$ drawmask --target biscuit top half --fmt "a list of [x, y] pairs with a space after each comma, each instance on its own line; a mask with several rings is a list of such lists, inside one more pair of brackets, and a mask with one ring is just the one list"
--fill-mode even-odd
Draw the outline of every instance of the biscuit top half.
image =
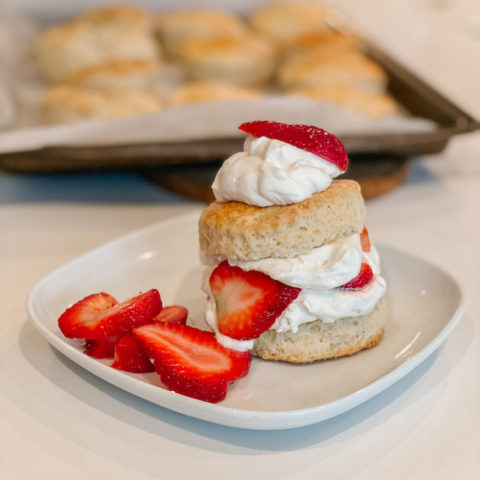
[[291, 205], [260, 207], [237, 202], [213, 202], [203, 212], [199, 221], [199, 229], [200, 249], [204, 254], [242, 260], [250, 260], [262, 258], [286, 258], [305, 254], [318, 247], [335, 241], [340, 238], [361, 232], [364, 226], [365, 208], [359, 184], [352, 180], [334, 180], [327, 190], [316, 193], [306, 200]]

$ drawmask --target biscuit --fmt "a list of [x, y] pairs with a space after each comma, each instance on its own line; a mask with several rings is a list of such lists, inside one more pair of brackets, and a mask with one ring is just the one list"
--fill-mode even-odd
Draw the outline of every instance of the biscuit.
[[207, 102], [230, 101], [242, 101], [253, 100], [259, 98], [261, 94], [259, 91], [251, 88], [238, 86], [226, 83], [206, 82], [194, 82], [185, 85], [176, 90], [171, 96], [169, 104], [173, 106]]
[[315, 32], [324, 31], [328, 29], [326, 18], [328, 13], [325, 7], [313, 2], [295, 2], [291, 1], [277, 3], [267, 6], [252, 13], [248, 19], [251, 27], [259, 33], [267, 35], [281, 43], [289, 41], [298, 36], [310, 32]]
[[398, 113], [398, 108], [394, 99], [388, 94], [366, 92], [344, 85], [330, 85], [328, 86], [308, 87], [295, 89], [290, 92], [295, 95], [310, 97], [318, 100], [331, 102], [343, 108], [350, 109], [373, 118], [377, 118], [389, 116]]
[[336, 85], [348, 86], [371, 93], [385, 92], [388, 78], [386, 72], [376, 63], [360, 52], [350, 51], [335, 55], [329, 54], [324, 52], [320, 54], [314, 51], [288, 58], [280, 65], [277, 75], [277, 81], [283, 88], [288, 89], [299, 87], [338, 86]]
[[333, 358], [355, 354], [363, 349], [370, 348], [378, 344], [382, 338], [387, 317], [387, 303], [384, 295], [378, 302], [372, 312], [363, 316], [341, 318], [332, 323], [323, 323], [321, 319], [305, 324], [300, 325], [296, 334], [290, 331], [281, 333], [272, 330], [268, 330], [261, 334], [254, 342], [254, 346], [251, 353], [264, 359], [286, 361], [292, 363], [303, 363]]
[[361, 41], [353, 35], [335, 31], [325, 31], [321, 32], [310, 32], [302, 34], [292, 39], [283, 45], [283, 55], [288, 56], [314, 51], [320, 54], [326, 54], [337, 55], [341, 53], [362, 49]]
[[116, 60], [156, 60], [159, 55], [159, 50], [156, 42], [151, 32], [150, 18], [140, 10], [128, 7], [110, 7], [88, 13], [68, 23], [51, 28], [42, 33], [37, 39], [35, 48], [37, 60], [43, 74], [51, 81], [61, 81], [80, 70]]
[[68, 83], [74, 85], [86, 88], [94, 89], [115, 88], [129, 88], [148, 89], [152, 87], [158, 77], [161, 69], [159, 61], [155, 59], [149, 60], [132, 60], [114, 61], [84, 69], [75, 73], [68, 78]]
[[233, 37], [221, 36], [196, 39], [192, 39], [186, 42], [180, 52], [180, 56], [190, 77], [196, 80], [224, 82], [240, 85], [255, 86], [266, 82], [272, 77], [276, 64], [276, 48], [268, 39], [256, 36], [247, 36]]
[[44, 118], [47, 123], [65, 123], [98, 118], [107, 118], [111, 119], [143, 114], [158, 111], [161, 107], [161, 103], [157, 97], [144, 91], [135, 89], [114, 89], [92, 90], [63, 85], [58, 85], [47, 91], [43, 103]]
[[174, 57], [178, 55], [185, 42], [193, 38], [200, 38], [216, 36], [234, 36], [246, 34], [246, 26], [240, 18], [231, 13], [220, 10], [208, 9], [192, 9], [190, 10], [173, 11], [158, 16], [155, 22], [155, 31], [159, 37], [167, 54]]
[[203, 212], [199, 220], [199, 238], [201, 251], [205, 254], [243, 260], [249, 260], [270, 257], [284, 258], [308, 253], [314, 248], [333, 242], [337, 239], [361, 232], [364, 226], [365, 208], [358, 183], [351, 180], [334, 180], [329, 188], [301, 202], [284, 206], [257, 207], [237, 202], [213, 202]]
[[110, 26], [115, 26], [119, 28], [133, 28], [146, 31], [152, 29], [152, 20], [149, 14], [139, 8], [126, 5], [114, 5], [87, 11], [76, 18], [80, 21], [89, 23], [93, 26], [99, 26], [103, 25]]

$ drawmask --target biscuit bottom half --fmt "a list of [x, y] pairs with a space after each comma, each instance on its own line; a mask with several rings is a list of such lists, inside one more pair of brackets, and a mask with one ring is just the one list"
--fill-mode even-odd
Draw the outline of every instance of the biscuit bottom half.
[[382, 338], [387, 315], [387, 308], [385, 295], [378, 302], [373, 311], [363, 316], [341, 318], [332, 323], [324, 323], [320, 320], [301, 325], [296, 333], [290, 331], [281, 333], [272, 330], [268, 330], [255, 340], [251, 353], [256, 356], [268, 360], [276, 360], [294, 363], [304, 363], [350, 355], [378, 344]]

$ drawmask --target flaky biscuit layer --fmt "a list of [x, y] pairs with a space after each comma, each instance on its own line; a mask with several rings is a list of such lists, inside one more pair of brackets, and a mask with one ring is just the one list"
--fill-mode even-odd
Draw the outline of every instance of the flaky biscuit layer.
[[237, 202], [213, 202], [203, 212], [199, 221], [199, 229], [200, 249], [206, 254], [244, 260], [250, 260], [269, 257], [284, 258], [305, 254], [315, 248], [352, 234], [361, 232], [364, 226], [365, 208], [358, 183], [351, 180], [334, 180], [327, 190], [320, 192], [301, 202], [284, 206], [257, 207]]
[[363, 349], [370, 348], [378, 344], [382, 338], [387, 317], [387, 303], [384, 295], [379, 301], [373, 311], [366, 315], [354, 317], [343, 318], [331, 323], [323, 323], [321, 319], [300, 326], [297, 333], [290, 332], [278, 333], [273, 330], [266, 331], [255, 341], [252, 354], [267, 360], [273, 360], [286, 361], [292, 363], [304, 363], [350, 355], [354, 354]]

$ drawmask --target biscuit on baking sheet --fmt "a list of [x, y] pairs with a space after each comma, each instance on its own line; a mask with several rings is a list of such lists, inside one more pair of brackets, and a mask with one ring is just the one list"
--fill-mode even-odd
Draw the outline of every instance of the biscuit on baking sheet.
[[335, 104], [341, 107], [355, 111], [374, 118], [379, 118], [394, 115], [398, 113], [398, 107], [393, 97], [385, 93], [372, 93], [363, 91], [344, 85], [327, 85], [329, 86], [308, 87], [293, 89], [290, 93], [301, 96], [308, 97], [321, 101], [327, 101]]
[[77, 20], [84, 22], [87, 22], [92, 25], [99, 26], [103, 25], [112, 26], [116, 25], [119, 28], [132, 28], [148, 31], [152, 29], [152, 19], [150, 15], [140, 8], [126, 5], [113, 5], [87, 11], [78, 16]]
[[283, 258], [309, 253], [312, 249], [362, 231], [364, 227], [365, 207], [358, 182], [350, 180], [334, 180], [329, 188], [301, 202], [283, 206], [276, 205], [265, 207], [253, 206], [238, 202], [214, 202], [204, 209], [199, 220], [199, 233], [200, 249], [204, 254], [244, 260], [250, 260], [270, 257]]
[[131, 88], [150, 89], [158, 77], [161, 69], [161, 65], [159, 61], [155, 59], [149, 60], [128, 60], [114, 61], [107, 63], [86, 68], [75, 73], [68, 78], [68, 83], [74, 85], [92, 89], [115, 88]]
[[162, 108], [160, 100], [153, 94], [137, 89], [114, 89], [92, 90], [66, 85], [57, 85], [48, 90], [44, 98], [43, 105], [44, 118], [47, 123], [67, 123], [96, 118], [112, 119], [155, 112]]
[[207, 102], [230, 101], [240, 101], [255, 100], [261, 96], [260, 91], [252, 88], [239, 86], [226, 83], [212, 82], [193, 82], [184, 85], [174, 91], [170, 98], [169, 104], [173, 106]]
[[300, 325], [297, 333], [291, 331], [280, 333], [270, 329], [261, 334], [255, 341], [251, 353], [264, 359], [285, 361], [293, 363], [303, 363], [340, 357], [354, 354], [363, 349], [370, 348], [378, 344], [383, 337], [385, 324], [387, 319], [387, 303], [384, 295], [378, 302], [372, 312], [363, 316], [341, 318], [332, 323], [323, 323], [321, 319]]
[[246, 24], [237, 16], [232, 13], [220, 10], [201, 8], [203, 9], [193, 9], [168, 12], [158, 16], [155, 21], [155, 30], [160, 39], [167, 54], [171, 56], [177, 56], [185, 41], [195, 38], [199, 38], [215, 36], [236, 36], [245, 34], [247, 30]]
[[300, 35], [310, 32], [318, 32], [327, 30], [329, 28], [326, 21], [327, 13], [326, 8], [316, 2], [294, 1], [274, 3], [258, 10], [254, 12], [250, 15], [248, 20], [252, 28], [258, 32], [268, 36], [282, 43], [287, 42]]
[[179, 55], [189, 77], [196, 80], [225, 82], [240, 85], [260, 85], [268, 81], [273, 75], [277, 59], [277, 50], [273, 43], [268, 39], [254, 35], [234, 37], [227, 36], [192, 39], [184, 43]]
[[342, 85], [373, 93], [380, 93], [386, 90], [388, 78], [386, 72], [375, 62], [360, 52], [351, 51], [333, 55], [326, 53], [319, 54], [314, 51], [288, 58], [281, 64], [277, 72], [277, 80], [280, 86], [286, 89], [299, 87], [330, 86]]
[[37, 60], [43, 74], [51, 81], [61, 81], [81, 70], [108, 62], [120, 60], [155, 60], [159, 58], [160, 51], [152, 33], [150, 18], [140, 10], [129, 7], [110, 7], [87, 13], [68, 23], [53, 27], [43, 32], [37, 39], [35, 47]]
[[310, 32], [299, 35], [290, 40], [283, 45], [282, 52], [284, 56], [289, 56], [309, 52], [313, 50], [319, 54], [327, 54], [336, 55], [340, 53], [362, 49], [362, 44], [358, 38], [353, 35], [331, 30], [333, 31]]

